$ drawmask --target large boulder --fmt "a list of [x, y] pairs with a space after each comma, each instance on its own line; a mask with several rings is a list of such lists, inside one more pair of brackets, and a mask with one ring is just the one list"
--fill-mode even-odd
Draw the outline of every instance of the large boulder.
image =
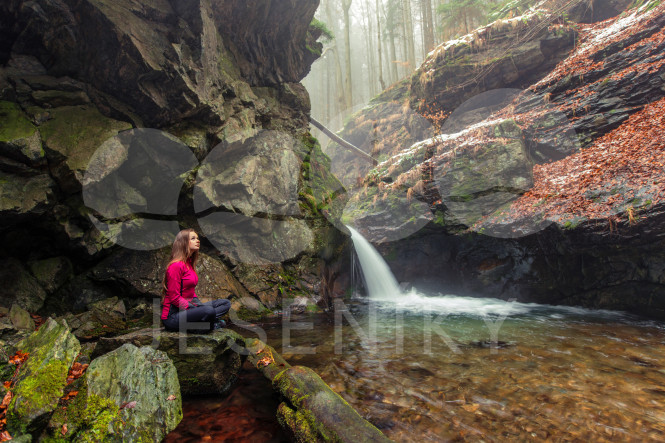
[[70, 332], [66, 322], [59, 323], [49, 318], [39, 329], [24, 340], [17, 344], [17, 348], [28, 354], [28, 358], [21, 366], [12, 391], [13, 396], [7, 410], [7, 429], [13, 435], [19, 435], [38, 431], [44, 426], [57, 406], [59, 399], [63, 395], [69, 369], [80, 351], [80, 345], [78, 341]]
[[47, 293], [50, 294], [54, 292], [68, 280], [72, 276], [73, 268], [71, 261], [67, 257], [61, 256], [33, 261], [28, 263], [30, 271]]
[[107, 441], [111, 442], [132, 441], [146, 442], [161, 441], [182, 419], [182, 407], [177, 374], [173, 364], [164, 353], [148, 347], [139, 348], [128, 344], [92, 361], [83, 376], [75, 382], [75, 393], [69, 393], [65, 408], [60, 408], [52, 417], [45, 434], [46, 438], [64, 439], [68, 441], [84, 442]]
[[169, 357], [173, 362], [177, 371], [181, 390], [183, 395], [200, 395], [223, 394], [227, 393], [237, 378], [244, 358], [241, 354], [244, 346], [243, 338], [231, 330], [219, 330], [209, 334], [181, 334], [173, 332], [167, 332], [162, 329], [152, 329], [148, 328], [115, 337], [101, 339], [98, 343], [93, 355], [96, 356], [125, 345], [132, 344], [136, 346], [152, 346]]
[[44, 146], [52, 174], [57, 180], [60, 187], [64, 192], [72, 194], [80, 191], [84, 174], [93, 155], [107, 139], [111, 138], [121, 131], [131, 129], [132, 125], [126, 122], [117, 121], [104, 116], [93, 106], [65, 106], [53, 109], [50, 113], [50, 119], [39, 127], [44, 140]]
[[311, 0], [298, 0], [286, 3], [276, 1], [265, 6], [259, 2], [208, 0], [164, 1], [140, 5], [129, 0], [111, 2], [99, 1], [50, 0], [39, 4], [25, 4], [18, 0], [3, 2], [0, 15], [8, 17], [7, 39], [2, 44], [4, 50], [37, 56], [53, 76], [68, 75], [88, 83], [104, 93], [123, 97], [146, 118], [145, 123], [149, 125], [177, 121], [197, 114], [203, 121], [218, 121], [227, 97], [241, 96], [243, 91], [236, 86], [241, 75], [255, 85], [275, 84], [287, 81], [298, 82], [305, 76], [311, 63], [318, 57], [316, 39], [309, 25], [319, 2]]

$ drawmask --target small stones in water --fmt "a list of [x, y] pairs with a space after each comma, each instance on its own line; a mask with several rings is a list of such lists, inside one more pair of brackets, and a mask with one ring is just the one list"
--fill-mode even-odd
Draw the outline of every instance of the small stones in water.
[[480, 348], [495, 348], [502, 349], [514, 346], [514, 343], [502, 341], [497, 341], [481, 340], [479, 341], [474, 341], [469, 343], [469, 346]]

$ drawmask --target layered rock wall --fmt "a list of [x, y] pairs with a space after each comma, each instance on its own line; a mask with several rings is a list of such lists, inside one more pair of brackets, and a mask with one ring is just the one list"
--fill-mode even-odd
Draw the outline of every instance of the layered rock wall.
[[319, 274], [330, 254], [321, 254], [330, 226], [316, 209], [321, 202], [303, 177], [319, 147], [308, 131], [309, 97], [300, 81], [320, 52], [319, 31], [310, 25], [318, 0], [292, 0], [281, 2], [225, 2], [214, 0], [160, 1], [50, 0], [40, 3], [12, 0], [0, 5], [0, 120], [0, 236], [4, 245], [0, 252], [9, 296], [0, 300], [2, 304], [18, 303], [29, 310], [81, 310], [96, 301], [117, 295], [127, 300], [130, 309], [159, 296], [163, 265], [174, 235], [180, 228], [193, 227], [202, 235], [205, 271], [199, 294], [202, 298], [232, 297], [237, 309], [249, 314], [280, 306], [281, 297], [305, 296], [312, 304], [320, 300]]

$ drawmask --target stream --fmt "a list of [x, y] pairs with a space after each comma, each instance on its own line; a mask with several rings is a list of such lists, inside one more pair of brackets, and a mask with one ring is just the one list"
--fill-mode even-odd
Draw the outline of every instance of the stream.
[[[336, 301], [333, 311], [326, 314], [281, 315], [260, 324], [260, 337], [274, 347], [292, 365], [305, 365], [315, 370], [339, 395], [390, 438], [398, 442], [451, 441], [665, 441], [665, 324], [619, 312], [515, 302], [495, 299], [401, 290], [381, 256], [356, 230], [351, 231], [368, 296]], [[272, 424], [266, 425], [270, 414], [265, 407], [276, 408], [278, 400], [267, 385], [260, 389], [245, 389], [214, 405], [209, 415], [233, 410], [234, 405], [264, 405], [260, 418], [245, 418], [254, 430], [252, 441], [278, 442], [284, 438]], [[257, 332], [234, 327], [240, 334], [251, 336]], [[247, 408], [235, 408], [244, 414]], [[188, 407], [201, 407], [199, 402]], [[257, 426], [263, 419], [264, 427]]]
[[[665, 329], [662, 324], [641, 320], [619, 313], [504, 302], [497, 300], [449, 296], [429, 297], [412, 292], [402, 303], [349, 303], [347, 314], [353, 319], [336, 328], [335, 321], [325, 316], [292, 317], [285, 330], [283, 322], [265, 325], [269, 342], [293, 365], [306, 365], [316, 370], [327, 383], [365, 417], [395, 441], [538, 441], [545, 439], [589, 441], [663, 441], [665, 437]], [[296, 323], [310, 324], [311, 329], [291, 329]], [[283, 346], [286, 330], [288, 334], [288, 346]]]

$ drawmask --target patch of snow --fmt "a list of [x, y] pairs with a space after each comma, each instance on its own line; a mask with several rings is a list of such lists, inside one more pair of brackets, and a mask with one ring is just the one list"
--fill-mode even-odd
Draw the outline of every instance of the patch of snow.
[[[404, 156], [414, 153], [420, 149], [435, 144], [442, 143], [462, 137], [473, 131], [481, 128], [495, 125], [506, 120], [507, 119], [501, 118], [502, 119], [489, 120], [485, 120], [464, 129], [456, 133], [450, 134], [440, 134], [416, 143], [404, 151], [397, 154], [385, 160], [377, 165], [376, 170], [397, 162]], [[458, 145], [461, 147], [471, 144], [466, 139], [462, 144]]]

